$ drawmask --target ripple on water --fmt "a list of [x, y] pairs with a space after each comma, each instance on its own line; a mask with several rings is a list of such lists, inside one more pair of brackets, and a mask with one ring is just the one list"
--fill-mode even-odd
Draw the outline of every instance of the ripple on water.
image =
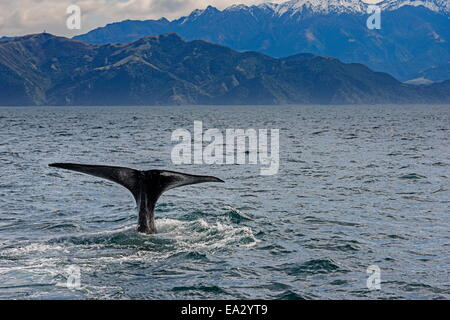
[[291, 290], [286, 290], [280, 294], [273, 296], [273, 299], [282, 300], [308, 300], [312, 299], [312, 297], [308, 295], [303, 295], [295, 292]]
[[194, 291], [192, 292], [211, 293], [221, 295], [226, 294], [224, 295], [228, 295], [228, 292], [222, 288], [218, 286], [181, 286], [179, 287], [174, 287], [171, 291], [178, 292], [184, 292], [188, 291], [189, 292]]
[[415, 173], [411, 173], [409, 174], [403, 175], [398, 178], [402, 179], [413, 180], [424, 179], [428, 177]]
[[266, 269], [273, 270], [282, 271], [291, 276], [301, 276], [319, 274], [330, 274], [338, 272], [348, 272], [348, 270], [343, 267], [338, 265], [337, 263], [330, 259], [313, 259], [300, 263], [290, 263], [281, 265], [277, 267], [267, 266]]
[[231, 221], [235, 223], [239, 223], [243, 221], [253, 220], [253, 218], [249, 215], [244, 213], [237, 209], [230, 206], [226, 206], [225, 209], [227, 210], [227, 214]]

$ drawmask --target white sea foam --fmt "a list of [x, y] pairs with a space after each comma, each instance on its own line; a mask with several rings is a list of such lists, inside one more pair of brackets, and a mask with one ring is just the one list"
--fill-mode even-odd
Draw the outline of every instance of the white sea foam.
[[65, 247], [61, 245], [57, 245], [42, 243], [32, 243], [26, 245], [22, 247], [8, 248], [4, 249], [0, 252], [0, 256], [10, 256], [29, 254], [34, 253], [32, 254], [43, 252], [53, 251], [56, 250], [67, 253], [68, 251]]
[[257, 240], [253, 234], [251, 228], [244, 226], [237, 227], [233, 225], [221, 222], [209, 223], [204, 219], [200, 219], [186, 222], [172, 219], [161, 219], [156, 221], [162, 236], [168, 236], [177, 241], [178, 248], [187, 249], [209, 249], [214, 250], [216, 249], [227, 248], [231, 245], [242, 246], [249, 246], [256, 244]]

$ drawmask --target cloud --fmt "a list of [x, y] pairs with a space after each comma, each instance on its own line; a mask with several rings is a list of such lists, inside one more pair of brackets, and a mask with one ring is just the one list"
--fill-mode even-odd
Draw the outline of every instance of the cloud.
[[[0, 1], [0, 36], [15, 36], [46, 31], [54, 34], [68, 36], [85, 33], [94, 28], [102, 26], [112, 22], [130, 19], [136, 19], [140, 20], [165, 18], [174, 19], [188, 14], [195, 9], [202, 9], [210, 5], [222, 9], [234, 4], [245, 4], [250, 5], [269, 1], [261, 0], [22, 0], [18, 1]], [[82, 13], [82, 30], [68, 30], [66, 26], [67, 7], [72, 4], [80, 6]], [[283, 2], [278, 0], [272, 2]]]

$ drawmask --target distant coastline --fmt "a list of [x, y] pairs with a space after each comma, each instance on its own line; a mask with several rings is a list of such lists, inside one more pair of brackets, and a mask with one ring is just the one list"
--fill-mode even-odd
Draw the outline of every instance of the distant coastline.
[[3, 88], [0, 97], [0, 106], [48, 105], [53, 106], [82, 106], [86, 105], [107, 106], [158, 105], [271, 105], [304, 104], [415, 104], [450, 103], [450, 91], [446, 85], [416, 86], [403, 84], [388, 74], [373, 71], [361, 64], [346, 64], [332, 57], [322, 57], [309, 54], [299, 54], [281, 59], [277, 59], [255, 52], [240, 52], [201, 40], [187, 42], [174, 33], [145, 37], [132, 43], [120, 44], [94, 45], [75, 40], [44, 33], [10, 39], [0, 40], [0, 84]]

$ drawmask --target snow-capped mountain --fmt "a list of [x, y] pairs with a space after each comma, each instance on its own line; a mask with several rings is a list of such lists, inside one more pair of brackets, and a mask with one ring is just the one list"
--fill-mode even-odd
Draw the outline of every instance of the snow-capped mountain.
[[[234, 5], [227, 8], [223, 11], [249, 10], [249, 11], [261, 9], [270, 11], [279, 16], [286, 15], [293, 15], [301, 13], [306, 10], [313, 13], [327, 14], [334, 13], [353, 13], [366, 14], [367, 8], [372, 2], [372, 4], [376, 1], [362, 0], [292, 0], [281, 4], [271, 3], [265, 3], [258, 5], [251, 6], [241, 5]], [[404, 6], [422, 6], [436, 12], [450, 12], [450, 0], [385, 0], [377, 3], [377, 5], [381, 7], [382, 10], [392, 11]], [[196, 13], [201, 14], [202, 10]]]
[[346, 12], [353, 13], [363, 13], [368, 5], [359, 0], [328, 0], [323, 1], [319, 0], [293, 0], [281, 4], [271, 3], [265, 3], [258, 5], [251, 6], [239, 5], [235, 5], [227, 8], [223, 11], [244, 10], [248, 10], [263, 9], [274, 12], [272, 13], [279, 16], [286, 15], [293, 15], [304, 12], [306, 10], [315, 13], [327, 14], [332, 13], [342, 13]]
[[125, 43], [136, 40], [144, 36], [175, 32], [187, 40], [201, 39], [220, 44], [242, 51], [257, 51], [275, 57], [284, 57], [303, 52], [335, 57], [345, 62], [356, 62], [365, 64], [377, 71], [388, 72], [403, 81], [424, 77], [436, 81], [450, 79], [448, 64], [450, 60], [450, 0], [385, 0], [377, 4], [382, 8], [381, 30], [369, 30], [366, 25], [368, 4], [360, 0], [292, 0], [281, 4], [267, 3], [252, 6], [236, 5], [220, 10], [211, 6], [201, 10], [194, 10], [190, 15], [171, 21], [165, 19], [141, 21], [125, 21], [111, 24], [75, 38], [95, 44], [115, 42]]
[[386, 0], [379, 4], [382, 9], [392, 11], [404, 6], [413, 6], [415, 7], [422, 6], [428, 9], [436, 12], [449, 13], [450, 11], [450, 1], [448, 0], [403, 0], [397, 1], [399, 0]]
[[[202, 10], [199, 9], [195, 10], [189, 15], [176, 20], [183, 24], [194, 21], [215, 12], [231, 13], [240, 12], [245, 12], [254, 17], [259, 16], [264, 13], [273, 17], [284, 18], [290, 18], [295, 17], [298, 19], [313, 15], [347, 14], [366, 15], [367, 11], [369, 5], [374, 4], [375, 0], [293, 0], [282, 3], [275, 3], [267, 2], [262, 4], [249, 6], [241, 4], [231, 6], [221, 11], [214, 7], [210, 6]], [[375, 4], [385, 11], [394, 11], [405, 6], [414, 7], [422, 7], [434, 12], [448, 14], [450, 11], [450, 0], [380, 0]]]

